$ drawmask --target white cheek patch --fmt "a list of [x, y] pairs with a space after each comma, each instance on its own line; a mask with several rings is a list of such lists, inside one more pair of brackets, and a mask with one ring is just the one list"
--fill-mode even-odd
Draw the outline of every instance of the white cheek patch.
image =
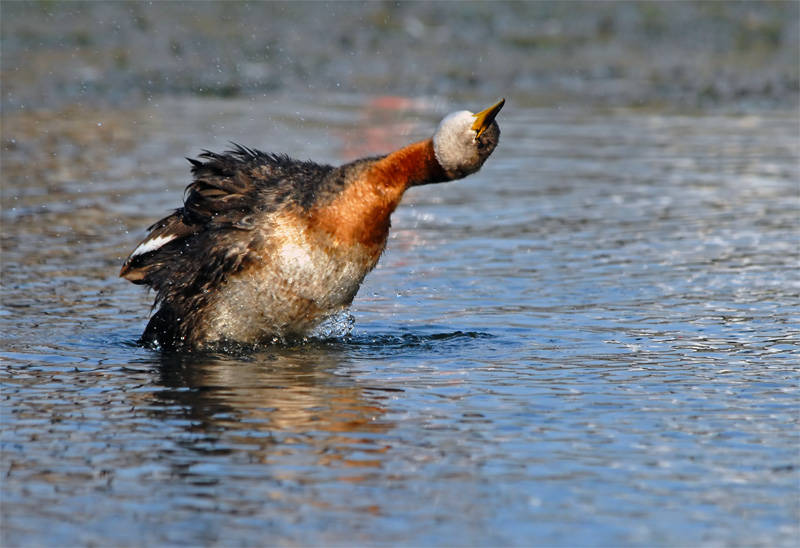
[[470, 111], [458, 111], [448, 115], [442, 120], [433, 137], [434, 151], [435, 156], [441, 167], [446, 170], [458, 170], [463, 162], [467, 151], [465, 149], [475, 136], [475, 132], [470, 129], [476, 118]]
[[162, 235], [145, 241], [136, 248], [130, 255], [131, 258], [140, 255], [155, 251], [176, 238], [176, 235]]

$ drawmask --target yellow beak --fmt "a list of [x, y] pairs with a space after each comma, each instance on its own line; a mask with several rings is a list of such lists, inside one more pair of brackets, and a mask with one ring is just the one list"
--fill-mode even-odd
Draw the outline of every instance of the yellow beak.
[[491, 124], [505, 103], [505, 99], [503, 98], [498, 102], [485, 110], [473, 115], [476, 119], [472, 127], [473, 130], [477, 132], [475, 138], [477, 139]]

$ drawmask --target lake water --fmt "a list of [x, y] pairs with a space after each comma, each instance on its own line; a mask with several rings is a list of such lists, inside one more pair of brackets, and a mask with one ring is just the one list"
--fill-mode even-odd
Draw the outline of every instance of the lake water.
[[68, 110], [6, 118], [3, 131], [2, 426], [3, 545], [285, 545], [355, 544], [452, 545], [795, 545], [800, 537], [800, 431], [798, 427], [800, 144], [797, 112], [689, 116], [657, 111], [529, 108], [511, 98], [499, 117], [502, 144], [479, 173], [461, 182], [413, 188], [395, 214], [388, 250], [355, 299], [351, 334], [239, 356], [163, 354], [137, 346], [153, 296], [117, 277], [119, 265], [153, 222], [178, 205], [189, 174], [185, 157], [225, 147], [228, 141], [333, 163], [388, 150], [429, 135], [444, 112], [485, 107], [495, 98], [467, 104], [353, 96], [327, 98], [274, 96], [250, 100], [154, 99], [148, 107], [127, 111]]

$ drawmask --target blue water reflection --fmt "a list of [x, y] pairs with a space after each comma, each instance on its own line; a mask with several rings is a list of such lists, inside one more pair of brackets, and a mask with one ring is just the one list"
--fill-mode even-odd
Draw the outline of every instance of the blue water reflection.
[[[352, 306], [356, 328], [345, 336], [236, 355], [164, 355], [135, 346], [151, 297], [114, 277], [121, 258], [140, 237], [142, 228], [178, 202], [187, 169], [171, 159], [191, 152], [206, 125], [225, 111], [226, 137], [261, 146], [263, 109], [309, 113], [304, 126], [277, 121], [297, 155], [341, 162], [329, 145], [337, 135], [362, 131], [340, 114], [348, 105], [286, 98], [286, 104], [190, 100], [159, 106], [164, 126], [140, 129], [145, 138], [99, 175], [96, 186], [8, 180], [3, 191], [19, 199], [4, 214], [2, 418], [4, 544], [12, 545], [278, 544], [537, 545], [792, 545], [798, 539], [798, 469], [797, 358], [800, 341], [800, 288], [797, 277], [798, 143], [796, 114], [686, 117], [631, 111], [552, 110], [508, 107], [501, 146], [482, 172], [464, 182], [413, 189], [395, 216], [389, 249]], [[428, 133], [439, 114], [422, 108], [408, 139]], [[134, 172], [145, 160], [166, 167], [155, 179]]]

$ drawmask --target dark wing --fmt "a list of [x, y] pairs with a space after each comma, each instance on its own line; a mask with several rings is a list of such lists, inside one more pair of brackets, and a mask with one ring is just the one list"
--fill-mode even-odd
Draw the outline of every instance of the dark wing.
[[222, 154], [205, 151], [199, 156], [205, 161], [190, 159], [194, 181], [186, 187], [183, 207], [151, 226], [148, 235], [134, 250], [124, 263], [120, 275], [133, 283], [149, 285], [159, 292], [159, 300], [167, 296], [162, 292], [180, 290], [190, 293], [199, 291], [221, 281], [226, 274], [238, 269], [256, 245], [253, 239], [263, 237], [255, 229], [258, 217], [292, 204], [304, 207], [307, 202], [312, 202], [333, 168], [309, 162], [300, 162], [283, 155], [273, 155], [235, 145], [234, 149]]
[[163, 262], [168, 259], [168, 253], [187, 238], [196, 233], [197, 227], [184, 222], [184, 211], [182, 207], [148, 228], [149, 234], [134, 250], [125, 261], [119, 275], [134, 283], [153, 285], [153, 280], [150, 275], [164, 266]]

